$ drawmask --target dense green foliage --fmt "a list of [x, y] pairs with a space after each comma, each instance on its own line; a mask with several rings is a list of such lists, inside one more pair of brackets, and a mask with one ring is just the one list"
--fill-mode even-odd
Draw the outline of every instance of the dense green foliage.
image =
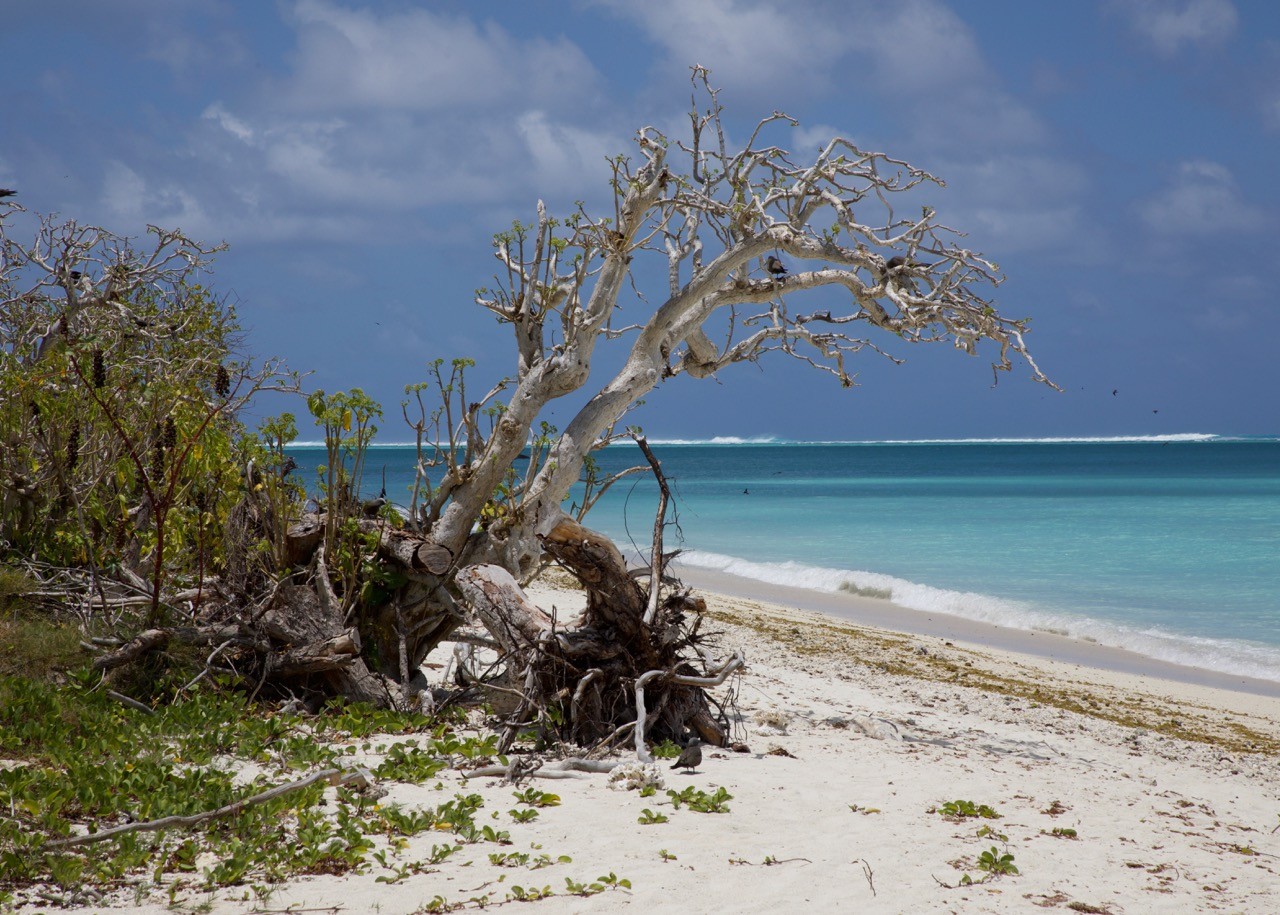
[[[236, 447], [242, 431], [231, 409], [232, 379], [242, 368], [229, 361], [237, 330], [234, 311], [221, 305], [205, 290], [195, 285], [170, 295], [139, 295], [130, 304], [134, 320], [82, 320], [52, 344], [27, 336], [0, 350], [0, 373], [9, 396], [0, 399], [0, 472], [11, 482], [21, 479], [32, 493], [25, 499], [12, 492], [0, 505], [0, 532], [13, 548], [56, 564], [111, 566], [154, 551], [159, 534], [154, 515], [164, 513], [166, 553], [204, 559], [217, 555], [221, 524], [240, 484]], [[140, 333], [136, 321], [162, 333]]]

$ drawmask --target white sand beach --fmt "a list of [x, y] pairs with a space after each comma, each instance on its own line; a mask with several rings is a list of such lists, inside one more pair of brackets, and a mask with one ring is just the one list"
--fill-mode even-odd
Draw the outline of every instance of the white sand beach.
[[[382, 804], [434, 805], [460, 791], [484, 796], [483, 821], [509, 831], [512, 845], [470, 844], [438, 866], [393, 884], [379, 865], [353, 876], [299, 878], [256, 902], [225, 891], [211, 898], [212, 912], [323, 911], [402, 913], [501, 903], [518, 887], [556, 893], [531, 905], [545, 912], [1031, 912], [1270, 912], [1280, 908], [1280, 698], [970, 645], [935, 635], [911, 635], [747, 598], [710, 595], [709, 612], [724, 650], [743, 648], [749, 669], [715, 694], [736, 690], [737, 733], [748, 752], [708, 747], [695, 772], [673, 771], [660, 759], [663, 785], [652, 797], [611, 786], [608, 774], [528, 782], [563, 799], [529, 823], [512, 822], [513, 788], [497, 778], [464, 779], [454, 770], [423, 786], [391, 783]], [[689, 787], [732, 794], [726, 814], [674, 808], [665, 790]], [[543, 607], [571, 610], [580, 595], [539, 585], [530, 592]], [[588, 885], [611, 873], [631, 884], [585, 896], [569, 895], [566, 878]], [[943, 805], [957, 800], [989, 807], [999, 818], [943, 816]], [[993, 848], [1019, 871], [992, 877], [979, 868], [979, 856]], [[410, 838], [395, 861], [422, 860], [440, 836]], [[526, 866], [496, 866], [493, 853], [528, 854]], [[645, 809], [667, 821], [641, 825]], [[544, 854], [554, 863], [535, 869], [529, 866]]]

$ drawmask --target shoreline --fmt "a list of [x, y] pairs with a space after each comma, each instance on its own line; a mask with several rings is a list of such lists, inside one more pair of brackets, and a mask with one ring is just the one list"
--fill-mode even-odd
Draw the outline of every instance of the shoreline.
[[1150, 681], [1167, 682], [1214, 691], [1280, 699], [1280, 681], [1271, 681], [1166, 661], [1120, 648], [1042, 631], [1020, 629], [903, 607], [890, 600], [769, 583], [717, 571], [680, 564], [678, 560], [673, 564], [682, 580], [696, 589], [732, 599], [744, 599], [821, 614], [845, 622], [900, 634], [951, 641], [971, 650], [1011, 655], [1074, 670], [1141, 680], [1146, 688], [1154, 688]]

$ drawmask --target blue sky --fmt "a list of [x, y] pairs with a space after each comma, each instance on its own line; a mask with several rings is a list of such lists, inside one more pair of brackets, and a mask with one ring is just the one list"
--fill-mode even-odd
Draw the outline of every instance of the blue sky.
[[[488, 379], [513, 371], [513, 350], [503, 329], [471, 301], [494, 274], [490, 237], [545, 199], [552, 210], [607, 201], [605, 155], [627, 151], [638, 126], [678, 129], [688, 107], [688, 65], [710, 66], [737, 134], [777, 108], [799, 118], [792, 149], [804, 153], [837, 133], [925, 168], [948, 181], [927, 199], [1008, 275], [997, 296], [1006, 314], [1034, 317], [1029, 343], [1039, 363], [1065, 390], [1057, 395], [1017, 371], [992, 389], [989, 364], [946, 347], [887, 346], [905, 365], [863, 356], [854, 390], [784, 359], [729, 368], [715, 382], [680, 378], [652, 395], [637, 416], [653, 437], [766, 436], [807, 439], [1280, 432], [1280, 301], [1273, 285], [1280, 200], [1280, 5], [1269, 0], [907, 0], [893, 3], [828, 0], [679, 0], [492, 3], [325, 0], [19, 0], [5, 4], [0, 103], [0, 186], [19, 188], [22, 204], [136, 235], [150, 222], [232, 246], [218, 261], [212, 285], [236, 304], [254, 353], [282, 355], [317, 388], [364, 387], [387, 407], [384, 441], [406, 438], [397, 416], [404, 385], [424, 379], [428, 359], [468, 354]], [[593, 383], [617, 360], [602, 352]], [[549, 419], [567, 423], [571, 404]]]

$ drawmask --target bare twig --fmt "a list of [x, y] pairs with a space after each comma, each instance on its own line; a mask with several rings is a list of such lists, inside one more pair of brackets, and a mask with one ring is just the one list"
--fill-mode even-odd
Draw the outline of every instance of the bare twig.
[[872, 868], [865, 859], [856, 859], [856, 862], [861, 864], [863, 869], [864, 875], [867, 880], [874, 897], [877, 895], [874, 884]]
[[663, 539], [666, 509], [670, 498], [670, 491], [660, 464], [650, 448], [646, 438], [641, 434], [633, 432], [632, 437], [643, 453], [651, 467], [660, 489], [659, 503], [654, 523], [648, 603], [643, 623], [647, 626], [652, 625], [657, 613], [661, 588], [663, 565]]

